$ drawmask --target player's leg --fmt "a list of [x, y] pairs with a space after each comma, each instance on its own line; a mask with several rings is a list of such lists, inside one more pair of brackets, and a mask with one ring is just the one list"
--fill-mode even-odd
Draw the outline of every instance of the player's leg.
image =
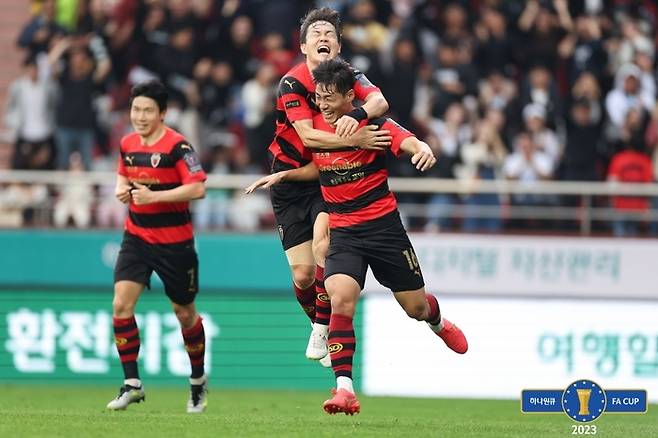
[[163, 281], [166, 293], [172, 303], [173, 310], [179, 322], [184, 343], [191, 364], [190, 385], [190, 394], [187, 404], [187, 413], [201, 413], [206, 409], [207, 405], [208, 380], [204, 364], [206, 342], [203, 321], [196, 308], [194, 301], [198, 291], [198, 258], [192, 242], [171, 245], [165, 253], [157, 253], [154, 257], [154, 270]]
[[331, 300], [332, 312], [330, 318], [328, 341], [332, 366], [336, 380], [336, 388], [331, 399], [325, 401], [323, 406], [325, 411], [331, 414], [341, 412], [350, 415], [360, 412], [360, 405], [354, 392], [352, 378], [353, 358], [356, 347], [356, 338], [353, 325], [353, 319], [360, 292], [364, 285], [367, 268], [364, 258], [354, 246], [356, 242], [352, 241], [351, 236], [338, 232], [333, 232], [331, 238], [330, 247], [326, 262], [326, 277], [325, 284]]
[[329, 243], [329, 225], [328, 214], [324, 212], [318, 212], [314, 222], [312, 247], [314, 259], [316, 264], [315, 275], [315, 285], [316, 293], [315, 308], [316, 315], [311, 334], [307, 345], [306, 354], [307, 358], [315, 360], [322, 360], [324, 366], [330, 366], [330, 359], [328, 355], [327, 342], [331, 312], [331, 303], [324, 284], [325, 260], [327, 254]]
[[458, 353], [463, 354], [468, 350], [468, 343], [461, 329], [446, 319], [442, 317], [437, 298], [431, 294], [427, 294], [424, 287], [420, 289], [412, 291], [399, 291], [394, 293], [395, 298], [410, 318], [420, 321], [425, 321], [433, 332], [442, 339], [449, 348]]
[[316, 296], [315, 285], [315, 265], [312, 248], [312, 239], [306, 241], [286, 249], [285, 252], [290, 268], [293, 281], [293, 287], [297, 301], [302, 309], [309, 318], [312, 324], [315, 319], [316, 310], [315, 305]]
[[381, 226], [379, 231], [371, 234], [365, 243], [368, 254], [367, 260], [376, 279], [383, 285], [393, 291], [396, 299], [408, 316], [420, 321], [426, 321], [431, 329], [454, 351], [460, 353], [465, 353], [468, 347], [466, 339], [460, 329], [441, 317], [441, 312], [435, 296], [425, 293], [424, 282], [421, 269], [412, 245], [398, 215], [394, 214], [381, 219]]
[[151, 270], [145, 262], [145, 255], [142, 243], [135, 236], [125, 235], [115, 268], [114, 279], [115, 277], [113, 307], [113, 327], [116, 345], [124, 374], [124, 384], [120, 389], [118, 396], [107, 404], [107, 409], [122, 410], [132, 403], [139, 402], [145, 399], [144, 391], [139, 376], [137, 361], [140, 348], [140, 341], [139, 330], [134, 315], [134, 311], [139, 297], [145, 285], [149, 285]]
[[323, 403], [324, 410], [331, 415], [340, 412], [350, 415], [360, 412], [360, 405], [356, 397], [352, 381], [353, 358], [356, 347], [356, 340], [353, 323], [356, 306], [361, 289], [359, 284], [350, 276], [343, 274], [336, 274], [326, 279], [327, 288], [331, 297], [332, 311], [330, 319], [328, 342], [333, 371], [336, 378], [336, 388], [333, 392], [333, 397]]
[[202, 318], [198, 313], [194, 302], [182, 305], [172, 302], [173, 308], [180, 324], [185, 348], [189, 356], [191, 367], [191, 374], [189, 379], [190, 385], [190, 395], [187, 405], [187, 413], [201, 413], [207, 408], [208, 379], [204, 368], [205, 346], [205, 333]]

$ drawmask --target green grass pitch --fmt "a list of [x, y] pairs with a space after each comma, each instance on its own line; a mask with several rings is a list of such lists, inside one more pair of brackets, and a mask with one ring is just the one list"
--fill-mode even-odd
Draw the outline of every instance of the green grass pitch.
[[[189, 415], [184, 412], [187, 395], [185, 388], [147, 388], [146, 402], [132, 405], [124, 412], [108, 412], [103, 407], [115, 394], [117, 388], [105, 386], [97, 387], [86, 385], [80, 387], [21, 385], [0, 385], [0, 437], [114, 437], [119, 436], [144, 437], [359, 437], [489, 437], [502, 438], [525, 437], [574, 437], [572, 423], [564, 414], [520, 414], [519, 401], [428, 399], [373, 397], [360, 396], [362, 413], [353, 417], [343, 415], [329, 416], [322, 411], [321, 403], [329, 394], [314, 392], [210, 390], [208, 411], [201, 415]], [[653, 404], [647, 414], [624, 415], [608, 414], [594, 422], [597, 437], [658, 437], [658, 412]]]

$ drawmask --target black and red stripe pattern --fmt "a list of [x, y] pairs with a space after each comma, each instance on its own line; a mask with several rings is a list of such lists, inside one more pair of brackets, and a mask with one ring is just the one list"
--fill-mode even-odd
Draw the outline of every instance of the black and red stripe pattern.
[[328, 339], [328, 347], [332, 364], [332, 368], [336, 377], [342, 376], [352, 378], [353, 358], [356, 347], [356, 340], [353, 325], [353, 319], [345, 315], [337, 314], [332, 314], [330, 319]]
[[[331, 228], [355, 226], [376, 219], [394, 211], [397, 207], [396, 199], [389, 189], [385, 153], [381, 151], [365, 150], [352, 147], [346, 147], [341, 149], [325, 150], [314, 150], [313, 160], [319, 170], [322, 193], [329, 215]], [[403, 140], [414, 135], [390, 119], [376, 119], [362, 122], [361, 126], [368, 124], [376, 124], [382, 129], [390, 131], [392, 138], [391, 151], [397, 156], [402, 153], [400, 146]], [[314, 117], [314, 128], [334, 133], [334, 128], [326, 123], [320, 114]]]
[[[167, 127], [165, 134], [155, 145], [146, 146], [141, 144], [140, 137], [133, 133], [123, 138], [121, 142], [121, 154], [118, 166], [118, 173], [128, 178], [131, 183], [136, 182], [146, 185], [153, 191], [173, 189], [183, 184], [205, 181], [206, 175], [201, 167], [199, 159], [192, 146], [179, 133]], [[166, 244], [187, 241], [193, 239], [193, 233], [188, 201], [176, 203], [157, 203], [145, 205], [130, 204], [128, 217], [125, 224], [126, 231], [151, 244]]]
[[[302, 62], [295, 66], [285, 74], [278, 85], [276, 106], [277, 116], [275, 135], [274, 139], [269, 148], [269, 152], [272, 165], [271, 171], [275, 172], [302, 167], [311, 161], [311, 154], [304, 146], [293, 126], [293, 122], [306, 119], [311, 120], [319, 111], [315, 102], [315, 85], [311, 74], [306, 63]], [[354, 87], [356, 99], [362, 101], [371, 93], [381, 91], [372, 84], [363, 73], [354, 69]]]
[[125, 379], [139, 379], [137, 360], [140, 348], [140, 343], [139, 330], [134, 316], [127, 318], [113, 318], [113, 327], [115, 338], [115, 342], [120, 359], [124, 372]]
[[316, 312], [316, 289], [314, 284], [305, 289], [300, 289], [297, 285], [293, 283], [293, 286], [295, 293], [296, 298], [302, 309], [312, 322], [316, 321], [315, 320]]
[[331, 304], [329, 296], [326, 291], [324, 283], [324, 268], [320, 266], [316, 266], [315, 289], [316, 293], [315, 306], [316, 309], [315, 322], [324, 325], [329, 325], [331, 313]]
[[182, 329], [182, 334], [184, 342], [184, 345], [190, 359], [191, 367], [191, 378], [201, 378], [204, 374], [205, 339], [205, 333], [201, 317], [199, 316], [193, 326], [188, 329]]

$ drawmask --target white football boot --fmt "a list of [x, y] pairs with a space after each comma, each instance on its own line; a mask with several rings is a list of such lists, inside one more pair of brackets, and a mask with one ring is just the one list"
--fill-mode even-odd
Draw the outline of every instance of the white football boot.
[[142, 386], [138, 387], [131, 386], [131, 385], [126, 384], [121, 387], [118, 396], [107, 404], [107, 409], [114, 410], [125, 410], [129, 404], [134, 403], [138, 403], [145, 400], [145, 393]]

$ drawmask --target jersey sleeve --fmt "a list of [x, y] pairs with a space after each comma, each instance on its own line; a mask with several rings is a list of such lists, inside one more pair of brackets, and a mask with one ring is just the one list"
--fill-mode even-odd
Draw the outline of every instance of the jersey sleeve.
[[355, 98], [364, 102], [367, 96], [374, 92], [380, 92], [380, 89], [373, 84], [363, 73], [358, 70], [354, 70], [354, 78], [355, 80], [353, 89], [355, 93]]
[[289, 121], [294, 122], [300, 120], [309, 119], [313, 119], [313, 113], [306, 99], [308, 91], [300, 81], [292, 76], [286, 76], [279, 82], [278, 93], [278, 98]]
[[390, 131], [391, 138], [392, 136], [390, 151], [397, 157], [403, 154], [401, 147], [402, 142], [407, 138], [415, 135], [392, 119], [388, 118], [381, 124], [381, 129]]
[[207, 177], [205, 172], [202, 167], [200, 159], [198, 154], [190, 144], [186, 142], [180, 142], [176, 144], [172, 150], [172, 155], [175, 161], [175, 166], [181, 178], [182, 184], [188, 184], [205, 181]]
[[120, 149], [117, 162], [117, 173], [122, 176], [126, 176], [127, 178], [127, 171], [125, 165], [124, 159], [124, 154], [122, 150], [124, 148], [120, 147]]

